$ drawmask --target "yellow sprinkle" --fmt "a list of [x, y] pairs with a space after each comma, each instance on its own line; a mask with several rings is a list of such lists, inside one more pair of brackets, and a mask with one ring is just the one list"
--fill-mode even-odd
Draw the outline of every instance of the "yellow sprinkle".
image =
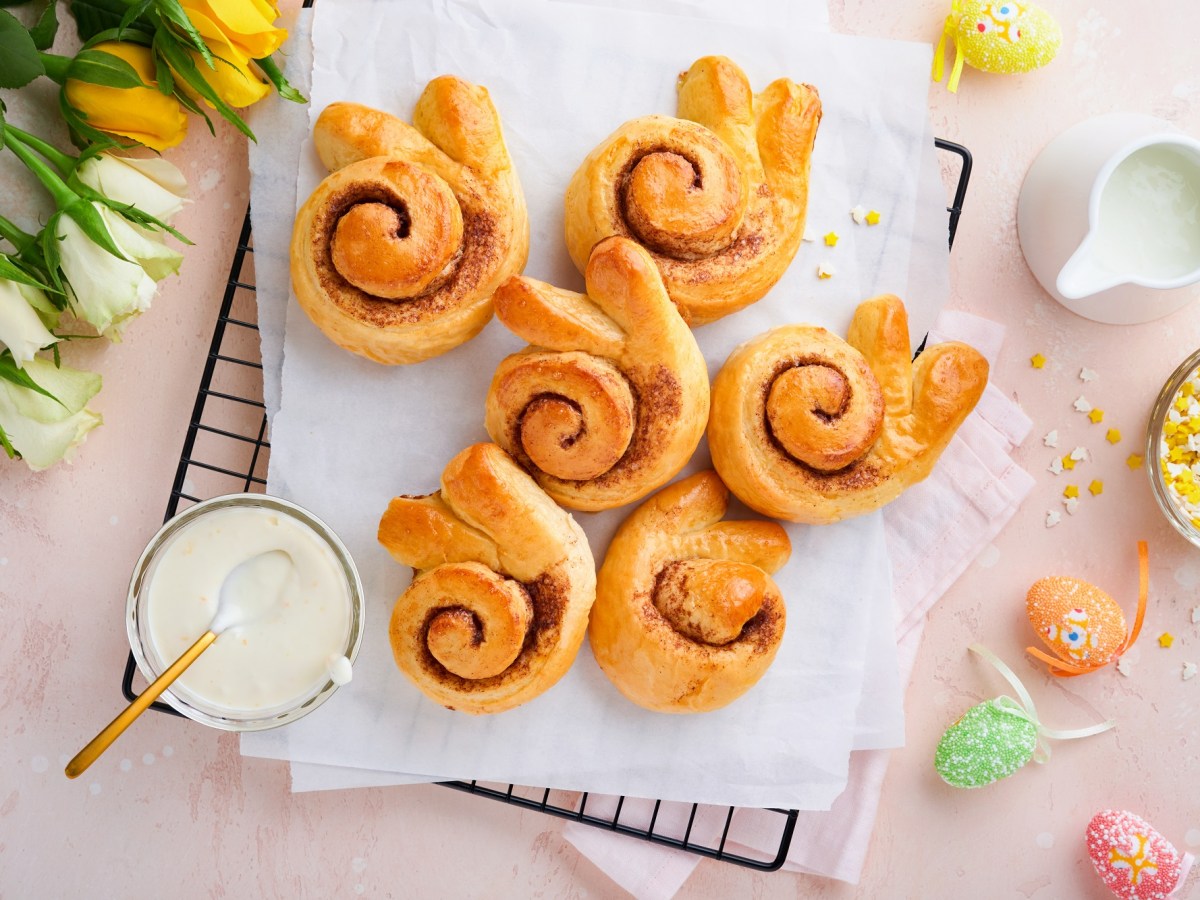
[[1097, 424], [1103, 420], [1104, 414], [1103, 410], [1095, 407], [1088, 415], [1088, 417], [1092, 423]]
[[1062, 465], [1065, 470], [1074, 470], [1077, 461], [1069, 455], [1062, 457]]
[[1079, 498], [1079, 489], [1077, 485], [1071, 484], [1072, 485], [1067, 485], [1063, 492], [1064, 497], [1069, 498]]
[[1172, 645], [1175, 637], [1168, 632], [1164, 632], [1158, 637], [1158, 642], [1162, 648], [1170, 648]]
[[1099, 496], [1103, 491], [1104, 486], [1102, 481], [1097, 479], [1092, 481], [1089, 485], [1088, 490], [1094, 496]]
[[1177, 424], [1168, 420], [1164, 426], [1164, 433], [1169, 436], [1175, 435], [1178, 429]]
[[1191, 520], [1191, 524], [1198, 529], [1200, 529], [1200, 518], [1194, 518]]
[[1181, 392], [1184, 397], [1191, 397], [1194, 393], [1194, 385], [1190, 382], [1186, 382], [1182, 387]]
[[870, 210], [866, 215], [865, 219], [867, 224], [871, 226], [879, 224], [882, 215], [876, 210]]
[[1040, 352], [1030, 358], [1031, 366], [1036, 369], [1042, 369], [1047, 361], [1045, 357]]
[[1107, 431], [1106, 438], [1110, 444], [1117, 444], [1121, 439], [1121, 433], [1119, 429], [1113, 428]]
[[824, 236], [824, 241], [827, 246], [832, 247], [837, 245], [839, 238], [837, 233], [831, 231]]

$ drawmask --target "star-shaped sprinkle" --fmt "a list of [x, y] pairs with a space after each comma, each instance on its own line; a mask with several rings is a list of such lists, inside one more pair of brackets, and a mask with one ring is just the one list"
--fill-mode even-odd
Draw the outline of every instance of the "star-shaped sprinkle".
[[1079, 501], [1077, 497], [1068, 497], [1062, 501], [1067, 513], [1070, 515], [1074, 515], [1077, 510]]
[[1062, 468], [1069, 471], [1074, 469], [1077, 461], [1070, 455], [1062, 457], [1061, 462]]
[[832, 231], [824, 235], [824, 242], [827, 247], [834, 247], [838, 244], [839, 236], [836, 232]]
[[1094, 496], [1098, 496], [1103, 493], [1104, 486], [1102, 481], [1097, 479], [1092, 481], [1089, 485], [1088, 490]]
[[1133, 670], [1132, 664], [1126, 657], [1122, 657], [1117, 660], [1116, 667], [1117, 671], [1122, 675], [1126, 677], [1130, 677]]
[[881, 220], [881, 215], [879, 211], [875, 210], [870, 210], [865, 217], [866, 224], [869, 226], [873, 226], [879, 224]]
[[867, 210], [861, 206], [855, 206], [850, 210], [850, 214], [855, 223], [860, 225], [865, 224], [867, 215]]
[[1144, 459], [1142, 455], [1138, 454], [1131, 454], [1126, 461], [1126, 465], [1132, 470], [1136, 470], [1142, 468]]
[[1192, 662], [1183, 663], [1181, 675], [1182, 680], [1186, 681], [1196, 676], [1198, 668], [1196, 663]]
[[1092, 406], [1082, 394], [1074, 401], [1073, 406], [1076, 411], [1083, 413], [1090, 413], [1093, 408]]
[[1033, 368], [1038, 369], [1043, 369], [1047, 360], [1044, 355], [1040, 353], [1035, 353], [1030, 359], [1030, 363]]
[[1045, 522], [1045, 526], [1050, 529], [1060, 523], [1061, 519], [1061, 513], [1052, 510], [1047, 512]]
[[1043, 442], [1046, 447], [1055, 448], [1058, 446], [1058, 434], [1057, 430], [1052, 430], [1043, 437]]
[[1081, 369], [1079, 376], [1080, 380], [1087, 382], [1091, 382], [1097, 379], [1098, 376], [1096, 372], [1085, 367]]
[[1163, 632], [1158, 638], [1159, 645], [1163, 648], [1170, 648], [1174, 641], [1174, 636], [1167, 632]]
[[1106, 440], [1111, 444], [1119, 443], [1122, 437], [1120, 430], [1115, 428], [1110, 428], [1106, 434]]
[[1060, 474], [1064, 471], [1064, 467], [1062, 459], [1055, 457], [1048, 468], [1048, 470], [1052, 473], [1056, 475]]
[[832, 264], [828, 263], [820, 263], [817, 269], [817, 275], [819, 279], [824, 280], [832, 278], [835, 274], [835, 270]]
[[1076, 461], [1086, 461], [1089, 457], [1089, 451], [1080, 445], [1072, 450], [1070, 457]]
[[1067, 498], [1079, 498], [1079, 487], [1074, 484], [1068, 484], [1064, 490], [1063, 496]]
[[1088, 417], [1093, 424], [1098, 424], [1103, 421], [1104, 416], [1104, 412], [1102, 409], [1094, 408], [1088, 413]]

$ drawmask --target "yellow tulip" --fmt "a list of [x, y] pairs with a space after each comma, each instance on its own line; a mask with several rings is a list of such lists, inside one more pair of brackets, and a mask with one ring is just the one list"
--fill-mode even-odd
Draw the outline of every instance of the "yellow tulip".
[[[187, 10], [189, 18], [208, 46], [214, 58], [214, 68], [210, 67], [197, 51], [189, 50], [197, 70], [206, 83], [231, 107], [239, 108], [251, 105], [266, 96], [270, 89], [269, 84], [249, 65], [254, 58], [229, 39], [219, 24], [195, 8]], [[194, 91], [184, 80], [180, 79], [179, 86], [195, 99], [198, 99]], [[246, 35], [238, 35], [239, 40]], [[286, 32], [280, 32], [285, 38]]]
[[181, 0], [181, 6], [206, 39], [212, 36], [201, 28], [196, 15], [204, 17], [220, 34], [225, 43], [237, 49], [241, 55], [247, 59], [265, 58], [278, 50], [288, 35], [286, 31], [273, 25], [279, 14], [274, 2], [267, 0]]
[[68, 79], [65, 85], [66, 96], [70, 104], [85, 115], [89, 125], [103, 131], [129, 138], [158, 151], [177, 145], [185, 138], [187, 131], [187, 118], [177, 99], [155, 90], [155, 66], [151, 50], [138, 44], [112, 41], [100, 43], [93, 48], [123, 59], [136, 71], [143, 82], [152, 87], [115, 88]]

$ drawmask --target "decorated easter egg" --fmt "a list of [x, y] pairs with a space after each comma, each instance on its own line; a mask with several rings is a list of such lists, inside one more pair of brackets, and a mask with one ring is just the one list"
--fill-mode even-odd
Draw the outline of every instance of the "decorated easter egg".
[[958, 50], [968, 64], [983, 71], [994, 73], [1023, 73], [1044, 66], [1054, 58], [1062, 42], [1062, 32], [1056, 20], [1045, 10], [1030, 3], [1007, 0], [965, 0], [956, 5], [959, 12], [955, 36]]
[[1104, 591], [1085, 581], [1068, 577], [1048, 577], [1035, 582], [1027, 594], [1027, 612], [1032, 626], [1049, 649], [1064, 661], [1083, 668], [1096, 668], [1107, 664], [1124, 646], [1127, 634], [1124, 614], [1120, 606]]
[[973, 788], [987, 785], [1011, 775], [1027, 763], [1033, 754], [1038, 740], [1037, 726], [1017, 703], [1008, 697], [1000, 697], [979, 704], [969, 710], [945, 732], [938, 745], [935, 755], [935, 769], [945, 782], [956, 787]]
[[1090, 858], [1097, 873], [1116, 896], [1128, 900], [1160, 900], [1169, 896], [1186, 876], [1191, 860], [1190, 856], [1183, 856], [1160, 834], [1140, 817], [1126, 811], [1104, 810], [1094, 816], [1087, 829], [1087, 841]]

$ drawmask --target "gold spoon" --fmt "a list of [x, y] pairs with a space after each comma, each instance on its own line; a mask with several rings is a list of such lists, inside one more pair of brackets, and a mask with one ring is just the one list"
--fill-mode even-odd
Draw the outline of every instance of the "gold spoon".
[[249, 558], [234, 568], [222, 583], [216, 612], [208, 630], [155, 680], [67, 764], [64, 774], [73, 779], [83, 773], [225, 630], [256, 620], [275, 606], [292, 570], [293, 560], [284, 550], [272, 550]]

